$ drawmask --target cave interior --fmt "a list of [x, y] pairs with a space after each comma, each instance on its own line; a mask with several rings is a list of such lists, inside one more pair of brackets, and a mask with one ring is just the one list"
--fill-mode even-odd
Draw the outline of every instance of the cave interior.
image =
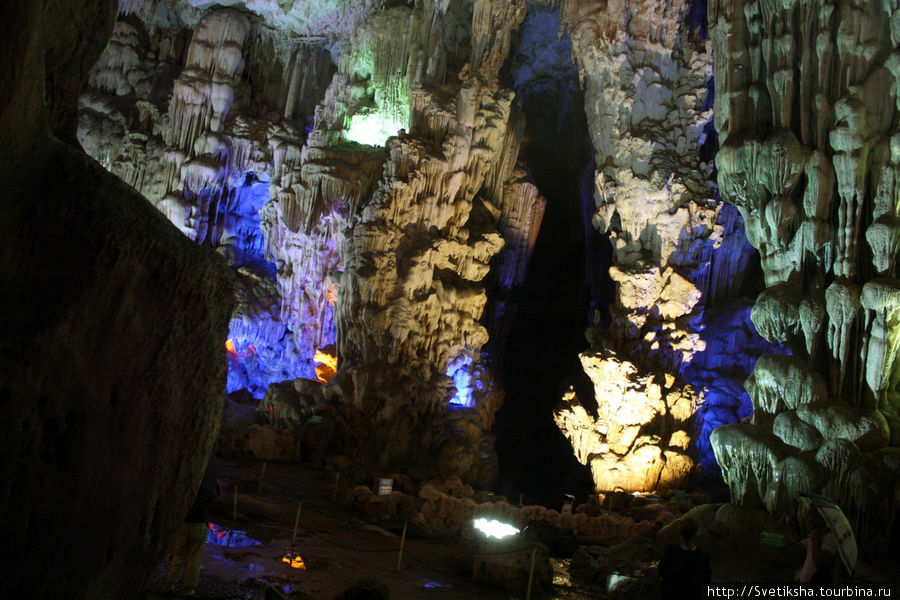
[[[232, 542], [240, 498], [243, 520], [269, 491], [267, 518], [292, 521], [274, 508], [299, 475], [322, 485], [308, 495], [397, 534], [453, 545], [467, 558], [445, 558], [474, 585], [549, 598], [578, 598], [574, 582], [600, 597], [659, 597], [656, 562], [686, 517], [696, 519], [719, 581], [783, 581], [796, 555], [765, 540], [805, 509], [804, 492], [832, 499], [852, 528], [857, 585], [895, 585], [900, 546], [900, 329], [900, 8], [896, 1], [824, 0], [774, 3], [757, 0], [319, 0], [41, 0], [1, 8], [0, 175], [5, 182], [0, 269], [0, 408], [3, 442], [0, 532], [18, 551], [8, 566], [10, 590], [36, 598], [146, 598], [210, 460], [228, 472], [217, 508]], [[260, 575], [218, 553], [206, 576], [240, 570], [244, 597], [332, 598], [349, 576], [333, 565], [303, 584], [283, 561]], [[478, 515], [502, 518], [526, 532], [538, 553], [489, 555], [470, 524]], [[494, 597], [460, 585], [445, 598]], [[391, 597], [421, 597], [400, 587], [389, 581]]]

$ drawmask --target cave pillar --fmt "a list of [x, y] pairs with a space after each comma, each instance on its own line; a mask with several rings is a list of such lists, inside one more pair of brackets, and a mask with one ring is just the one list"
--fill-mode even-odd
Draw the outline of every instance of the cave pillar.
[[[688, 2], [613, 2], [597, 4], [564, 1], [561, 18], [570, 35], [585, 94], [585, 110], [594, 150], [596, 167], [591, 210], [593, 227], [608, 235], [613, 247], [613, 263], [609, 273], [617, 289], [609, 324], [596, 320], [587, 333], [591, 346], [580, 358], [592, 381], [598, 408], [596, 416], [583, 409], [575, 391], [568, 392], [556, 411], [557, 424], [571, 441], [581, 461], [591, 465], [597, 490], [649, 491], [680, 486], [695, 467], [693, 416], [703, 399], [702, 391], [689, 386], [681, 375], [694, 356], [706, 347], [701, 335], [703, 309], [711, 296], [725, 296], [738, 286], [750, 252], [729, 244], [729, 209], [715, 199], [711, 181], [712, 163], [701, 151], [710, 133], [712, 114], [709, 91], [711, 48]], [[730, 263], [730, 268], [714, 267], [716, 253], [720, 251], [719, 264]]]
[[[798, 491], [830, 492], [848, 511], [893, 518], [893, 487], [897, 481], [898, 407], [898, 333], [896, 280], [897, 154], [891, 150], [897, 138], [896, 4], [820, 1], [779, 4], [718, 0], [709, 3], [709, 20], [715, 55], [715, 119], [722, 146], [716, 160], [722, 197], [741, 211], [750, 241], [759, 249], [767, 287], [758, 297], [751, 316], [762, 336], [786, 344], [791, 356], [771, 356], [759, 361], [746, 385], [754, 404], [753, 425], [716, 430], [712, 442], [735, 502], [779, 510], [792, 505]], [[874, 471], [881, 476], [858, 488]], [[846, 460], [834, 460], [839, 447]], [[885, 493], [872, 493], [872, 485]]]
[[[336, 312], [341, 369], [325, 390], [338, 417], [336, 435], [348, 454], [382, 468], [412, 465], [435, 468], [443, 475], [457, 475], [482, 487], [490, 484], [498, 468], [489, 431], [501, 398], [480, 352], [490, 335], [480, 321], [487, 302], [486, 279], [506, 240], [524, 239], [523, 257], [507, 253], [501, 277], [515, 281], [533, 243], [543, 206], [541, 198], [516, 167], [522, 129], [513, 116], [513, 93], [500, 84], [498, 74], [509, 48], [511, 33], [525, 17], [525, 5], [497, 0], [478, 0], [467, 24], [473, 43], [449, 95], [440, 75], [448, 51], [441, 40], [462, 13], [438, 4], [424, 3], [408, 15], [404, 26], [370, 32], [375, 59], [372, 74], [378, 109], [407, 94], [408, 130], [387, 141], [383, 175], [373, 193], [359, 202], [355, 221], [342, 245], [343, 272], [338, 276], [339, 290]], [[340, 122], [333, 109], [323, 105], [316, 122]], [[411, 43], [395, 44], [398, 34]], [[332, 86], [336, 98], [343, 88]]]

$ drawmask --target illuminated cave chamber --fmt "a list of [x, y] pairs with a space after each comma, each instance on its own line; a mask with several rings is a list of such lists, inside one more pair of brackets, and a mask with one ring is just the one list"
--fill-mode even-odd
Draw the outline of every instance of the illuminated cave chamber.
[[[552, 497], [573, 482], [560, 475], [579, 460], [591, 489], [615, 501], [653, 490], [673, 504], [697, 472], [723, 478], [733, 502], [697, 507], [707, 532], [733, 532], [792, 506], [798, 490], [815, 490], [834, 497], [853, 520], [864, 555], [896, 550], [900, 427], [898, 408], [898, 79], [896, 2], [629, 1], [385, 0], [121, 0], [4, 2], [0, 22], [0, 150], [4, 190], [0, 386], [3, 440], [0, 533], [14, 548], [3, 584], [15, 596], [43, 598], [134, 598], [186, 511], [212, 445], [269, 460], [331, 460], [361, 484], [392, 472], [422, 483], [411, 502], [439, 506], [441, 534], [456, 533], [477, 489], [503, 484], [505, 493]], [[650, 543], [656, 524], [607, 511], [596, 517], [500, 503], [503, 508], [603, 538]], [[224, 390], [261, 422], [217, 431]], [[538, 419], [554, 438], [509, 441], [515, 413]], [[574, 140], [577, 113], [591, 147], [586, 157], [558, 140]], [[515, 355], [538, 345], [528, 390]], [[575, 156], [558, 183], [543, 169], [563, 155]], [[716, 546], [728, 557], [740, 554], [733, 535]], [[537, 89], [572, 82], [547, 103]], [[554, 464], [549, 441], [572, 455]], [[534, 329], [566, 335], [531, 340]], [[549, 312], [536, 300], [559, 295]], [[570, 312], [559, 327], [544, 318]]]
[[[312, 415], [323, 420], [321, 445], [369, 464], [373, 470], [408, 469], [551, 500], [572, 489], [663, 493], [722, 477], [736, 502], [780, 510], [800, 488], [836, 493], [862, 513], [894, 514], [862, 490], [874, 470], [887, 497], [897, 475], [895, 256], [897, 249], [895, 160], [890, 150], [896, 127], [889, 19], [819, 9], [746, 4], [746, 11], [715, 2], [640, 3], [640, 8], [584, 2], [364, 2], [344, 12], [334, 3], [238, 3], [229, 8], [202, 2], [123, 2], [115, 31], [81, 98], [79, 138], [85, 150], [154, 203], [189, 239], [223, 253], [238, 276], [237, 302], [226, 347], [229, 392], [249, 391], [269, 425], [287, 433], [307, 431]], [[793, 82], [786, 74], [816, 62], [805, 39], [836, 31], [831, 63]], [[758, 21], [794, 22], [798, 10], [812, 29], [784, 32], [784, 47], [757, 31]], [[308, 434], [276, 451], [281, 459], [310, 446]]]
[[[381, 469], [414, 463], [487, 486], [497, 474], [490, 431], [502, 394], [483, 344], [502, 319], [483, 318], [495, 267], [502, 287], [521, 283], [544, 203], [517, 160], [523, 123], [512, 107], [513, 93], [499, 82], [512, 31], [525, 15], [524, 7], [491, 7], [489, 3], [425, 3], [382, 10], [382, 2], [364, 3], [343, 12], [337, 4], [266, 6], [256, 15], [240, 5], [225, 8], [198, 2], [167, 7], [155, 2], [124, 2], [113, 38], [94, 70], [82, 98], [80, 141], [90, 154], [147, 196], [188, 238], [222, 252], [238, 275], [238, 302], [225, 346], [229, 367], [228, 391], [246, 390], [260, 401], [261, 412], [276, 426], [302, 426], [311, 413], [325, 411], [334, 427], [334, 448]], [[338, 356], [338, 369], [325, 387], [309, 383], [321, 375], [327, 357]]]

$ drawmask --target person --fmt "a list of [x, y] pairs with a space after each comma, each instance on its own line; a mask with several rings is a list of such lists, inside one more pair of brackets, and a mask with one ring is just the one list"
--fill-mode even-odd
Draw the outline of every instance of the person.
[[659, 572], [662, 579], [662, 591], [664, 600], [692, 600], [706, 597], [707, 588], [711, 580], [711, 568], [708, 554], [697, 546], [696, 537], [699, 530], [699, 523], [692, 516], [681, 519], [678, 529], [681, 540], [680, 545], [670, 545], [659, 565]]
[[196, 497], [184, 520], [177, 531], [171, 553], [172, 557], [163, 591], [170, 593], [183, 568], [184, 574], [182, 594], [188, 596], [195, 594], [208, 533], [208, 524], [212, 505], [220, 493], [217, 477], [217, 470], [214, 466], [214, 458], [211, 456]]
[[798, 577], [800, 583], [818, 586], [823, 585], [828, 586], [833, 583], [832, 569], [838, 552], [837, 547], [837, 540], [820, 513], [811, 504], [806, 509], [804, 521], [809, 535], [806, 540], [806, 553], [804, 562], [799, 572]]

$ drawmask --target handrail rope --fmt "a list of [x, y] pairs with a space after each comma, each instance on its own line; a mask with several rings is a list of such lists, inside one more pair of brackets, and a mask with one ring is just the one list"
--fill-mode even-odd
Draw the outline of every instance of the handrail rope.
[[605, 600], [609, 597], [605, 595], [599, 595], [593, 594], [582, 589], [577, 587], [558, 584], [553, 583], [552, 585], [557, 588], [560, 588], [564, 590], [568, 593], [573, 593], [584, 597], [591, 598], [595, 598]]
[[[217, 596], [195, 595], [191, 596], [192, 599], [197, 600], [242, 600], [246, 597], [243, 594], [239, 595]], [[158, 595], [158, 596], [175, 598], [180, 596], [174, 593], [160, 590], [153, 590], [149, 589], [145, 592], [152, 594]]]
[[[468, 554], [472, 556], [498, 556], [514, 554], [532, 549], [534, 545], [530, 545], [505, 551], [491, 552], [469, 552]], [[244, 521], [249, 523], [250, 525], [272, 529], [282, 529], [288, 526], [260, 521], [244, 515]], [[361, 531], [363, 527], [358, 527], [353, 529], [328, 531], [327, 533], [353, 533]], [[354, 550], [362, 552], [382, 552], [399, 551], [399, 548], [392, 550], [380, 550], [372, 551], [361, 549], [357, 549], [346, 546], [340, 546], [346, 549]], [[326, 541], [339, 545], [336, 543], [321, 537], [321, 535], [307, 526], [303, 528], [309, 533]], [[226, 527], [223, 531], [233, 531]], [[351, 521], [344, 519], [347, 523]], [[399, 525], [400, 523], [394, 523]]]
[[277, 500], [264, 497], [258, 494], [251, 492], [240, 492], [239, 490], [239, 495], [244, 495], [251, 498], [255, 499], [260, 502], [271, 504], [283, 504], [295, 502], [302, 499], [302, 497], [292, 497], [285, 499], [281, 500]]

